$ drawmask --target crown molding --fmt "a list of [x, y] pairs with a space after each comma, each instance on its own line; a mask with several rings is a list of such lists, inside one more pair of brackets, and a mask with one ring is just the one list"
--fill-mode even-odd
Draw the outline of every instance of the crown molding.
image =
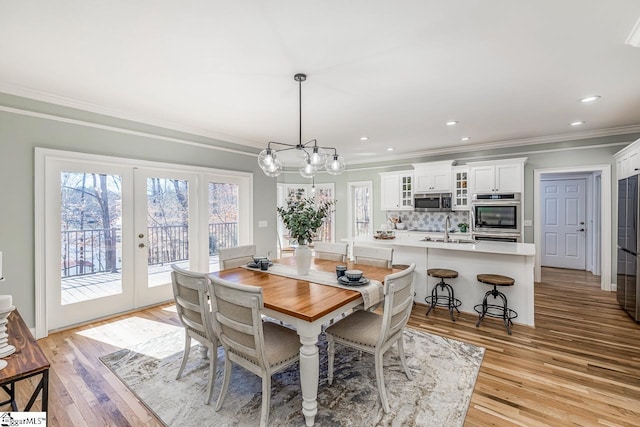
[[[167, 129], [241, 145], [256, 149], [261, 147], [254, 142], [241, 139], [221, 133], [209, 132], [202, 129], [189, 127], [170, 122], [124, 112], [41, 91], [26, 87], [0, 81], [0, 92], [52, 104], [81, 110]], [[620, 127], [519, 139], [498, 141], [449, 147], [443, 147], [408, 153], [385, 156], [384, 163], [412, 159], [418, 157], [443, 155], [474, 151], [499, 149], [530, 145], [543, 144], [635, 133], [640, 133], [640, 124]], [[135, 131], [115, 126], [102, 125], [87, 121], [72, 119], [52, 114], [39, 113], [28, 110], [4, 106], [0, 106], [0, 111], [3, 111], [79, 125], [152, 138], [206, 148], [257, 157], [257, 154], [236, 149], [207, 144], [190, 140], [163, 136], [156, 133]], [[361, 160], [347, 159], [348, 165], [373, 164], [381, 162], [365, 158]], [[627, 41], [633, 38], [640, 44], [640, 18]]]
[[213, 132], [205, 130], [201, 128], [187, 126], [139, 114], [113, 109], [103, 106], [74, 99], [27, 87], [6, 82], [0, 81], [0, 92], [29, 99], [103, 115], [144, 124], [219, 140], [224, 142], [233, 143], [257, 148], [261, 147], [255, 141], [251, 141], [240, 138], [221, 132]]
[[103, 125], [85, 121], [67, 118], [49, 114], [41, 113], [0, 105], [0, 111], [32, 117], [35, 117], [60, 122], [115, 132], [160, 140], [198, 147], [203, 148], [227, 152], [249, 156], [257, 158], [258, 154], [219, 146], [204, 143], [185, 139], [175, 138], [147, 132], [143, 132], [107, 125]]
[[[520, 146], [554, 143], [584, 139], [610, 136], [635, 133], [640, 133], [640, 124], [613, 128], [552, 135], [512, 140], [508, 140], [466, 145], [462, 145], [454, 147], [444, 147], [416, 152], [387, 156], [385, 158], [385, 162], [400, 160], [415, 159], [416, 157], [454, 154], [464, 152], [509, 148]], [[347, 164], [359, 164], [376, 163], [375, 161], [367, 160], [350, 160]]]
[[640, 47], [640, 17], [636, 22], [634, 28], [633, 28], [625, 42], [625, 44], [635, 47]]
[[[614, 146], [627, 146], [635, 141], [625, 141], [606, 144], [599, 144], [582, 146], [553, 148], [548, 148], [536, 150], [525, 151], [516, 153], [519, 156], [525, 156], [548, 153], [561, 152], [609, 147]], [[514, 153], [500, 153], [502, 154], [488, 155], [483, 155], [463, 157], [456, 157], [457, 166], [465, 166], [470, 162], [500, 159], [513, 159]], [[358, 168], [348, 168], [346, 172], [362, 171], [382, 169], [409, 167], [413, 167], [413, 163], [396, 163], [398, 164], [376, 165], [366, 166]]]

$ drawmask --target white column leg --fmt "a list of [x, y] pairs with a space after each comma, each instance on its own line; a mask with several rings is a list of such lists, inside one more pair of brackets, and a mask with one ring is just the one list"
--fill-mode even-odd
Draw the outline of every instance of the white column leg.
[[317, 397], [319, 377], [319, 350], [316, 344], [321, 330], [321, 325], [307, 324], [303, 326], [298, 324], [298, 333], [300, 337], [301, 346], [300, 351], [300, 375], [302, 394], [303, 397], [302, 410], [305, 420], [307, 426], [313, 426], [317, 412]]

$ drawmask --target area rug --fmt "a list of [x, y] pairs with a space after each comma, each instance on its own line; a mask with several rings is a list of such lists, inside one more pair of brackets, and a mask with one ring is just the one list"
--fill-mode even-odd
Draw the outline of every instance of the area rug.
[[[316, 418], [316, 426], [462, 426], [484, 353], [484, 348], [418, 331], [407, 329], [405, 333], [405, 351], [414, 380], [408, 381], [402, 370], [395, 345], [384, 355], [384, 377], [392, 413], [385, 414], [378, 397], [373, 356], [337, 345], [334, 380], [332, 386], [327, 383], [327, 354], [324, 336], [320, 339], [320, 380], [318, 394], [319, 409]], [[220, 411], [214, 412], [216, 399], [221, 387], [224, 353], [223, 348], [218, 348], [218, 371], [211, 405], [204, 405], [204, 397], [207, 381], [208, 360], [202, 357], [197, 347], [192, 348], [188, 364], [180, 380], [175, 379], [181, 360], [184, 336], [182, 331], [177, 331], [100, 358], [102, 362], [117, 375], [138, 398], [167, 426], [256, 426], [259, 420], [261, 405], [261, 382], [260, 378], [234, 365], [228, 394]], [[270, 426], [304, 426], [298, 364], [273, 376], [271, 393]]]

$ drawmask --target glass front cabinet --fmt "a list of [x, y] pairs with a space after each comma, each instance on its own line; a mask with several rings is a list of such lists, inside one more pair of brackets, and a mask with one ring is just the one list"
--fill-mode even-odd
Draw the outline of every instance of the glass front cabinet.
[[467, 210], [469, 206], [468, 177], [468, 167], [464, 166], [460, 167], [453, 167], [452, 171], [453, 181], [453, 210]]

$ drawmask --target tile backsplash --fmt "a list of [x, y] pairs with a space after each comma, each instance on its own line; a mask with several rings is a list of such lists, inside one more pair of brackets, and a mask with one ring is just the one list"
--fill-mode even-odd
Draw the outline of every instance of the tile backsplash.
[[388, 227], [392, 226], [391, 217], [400, 217], [407, 230], [414, 229], [427, 229], [436, 231], [440, 231], [444, 230], [446, 216], [450, 216], [451, 225], [455, 230], [459, 230], [458, 224], [463, 223], [469, 224], [469, 211], [435, 212], [425, 212], [403, 211], [387, 211], [387, 217]]

